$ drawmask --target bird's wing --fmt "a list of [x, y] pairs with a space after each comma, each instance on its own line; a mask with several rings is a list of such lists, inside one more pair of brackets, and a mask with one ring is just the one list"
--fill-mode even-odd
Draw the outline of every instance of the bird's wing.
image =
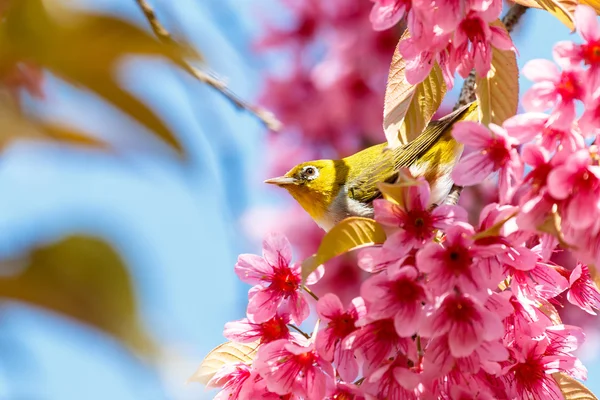
[[445, 133], [450, 132], [449, 127], [463, 117], [466, 113], [474, 110], [476, 103], [471, 103], [445, 116], [439, 120], [431, 122], [420, 135], [411, 142], [395, 149], [385, 150], [385, 144], [376, 146], [365, 151], [381, 151], [380, 157], [363, 157], [371, 160], [376, 159], [377, 161], [364, 166], [358, 170], [355, 177], [349, 177], [347, 184], [348, 196], [367, 205], [382, 195], [376, 185], [380, 182], [392, 183], [396, 181], [399, 169], [403, 167], [409, 167], [435, 144]]

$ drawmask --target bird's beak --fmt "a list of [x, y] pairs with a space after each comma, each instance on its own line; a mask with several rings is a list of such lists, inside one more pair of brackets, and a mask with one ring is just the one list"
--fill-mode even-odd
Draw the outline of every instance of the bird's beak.
[[264, 181], [264, 183], [273, 184], [280, 186], [291, 185], [289, 184], [294, 184], [296, 183], [296, 179], [292, 177], [282, 176], [279, 177], [271, 178]]

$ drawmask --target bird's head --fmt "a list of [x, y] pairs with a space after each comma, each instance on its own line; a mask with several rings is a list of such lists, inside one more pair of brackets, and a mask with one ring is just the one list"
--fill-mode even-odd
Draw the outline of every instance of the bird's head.
[[274, 184], [286, 189], [298, 202], [315, 220], [319, 221], [328, 210], [331, 204], [339, 192], [342, 186], [346, 183], [348, 175], [348, 168], [343, 160], [316, 160], [302, 163], [295, 166], [283, 176], [265, 180], [265, 183]]

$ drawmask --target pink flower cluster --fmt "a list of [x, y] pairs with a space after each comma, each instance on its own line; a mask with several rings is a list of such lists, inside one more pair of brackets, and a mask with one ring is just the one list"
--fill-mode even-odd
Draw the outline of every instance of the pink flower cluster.
[[[501, 204], [517, 206], [519, 211], [516, 220], [516, 225], [520, 231], [533, 233], [542, 231], [549, 234], [540, 236], [539, 241], [544, 257], [548, 256], [560, 241], [564, 249], [571, 250], [583, 263], [598, 264], [600, 260], [600, 161], [596, 144], [588, 147], [585, 142], [596, 138], [600, 130], [600, 83], [599, 79], [600, 58], [594, 58], [595, 51], [600, 55], [600, 28], [593, 8], [579, 5], [575, 12], [576, 26], [585, 43], [559, 42], [554, 49], [555, 60], [562, 70], [548, 60], [534, 60], [525, 65], [522, 73], [535, 83], [524, 96], [523, 103], [528, 112], [508, 119], [500, 126], [490, 124], [489, 129], [472, 122], [458, 123], [453, 131], [455, 138], [474, 150], [463, 158], [453, 173], [454, 181], [460, 185], [472, 185], [480, 182], [493, 172], [499, 172], [499, 196]], [[581, 117], [576, 116], [576, 103], [582, 104], [585, 111]]]
[[[452, 178], [460, 185], [475, 185], [498, 171], [498, 201], [485, 204], [476, 223], [467, 222], [467, 211], [458, 205], [431, 207], [429, 183], [421, 178], [401, 188], [399, 197], [375, 200], [375, 218], [387, 231], [385, 244], [361, 250], [356, 264], [369, 275], [348, 302], [342, 302], [336, 294], [308, 289], [302, 284], [300, 266], [292, 263], [291, 244], [281, 235], [269, 234], [263, 244], [263, 256], [241, 255], [234, 269], [242, 281], [252, 284], [246, 318], [226, 324], [224, 335], [233, 342], [259, 343], [253, 362], [227, 365], [212, 378], [209, 386], [222, 388], [216, 399], [365, 399], [563, 399], [553, 374], [559, 372], [577, 379], [586, 379], [586, 369], [574, 354], [584, 340], [582, 328], [562, 323], [555, 307], [565, 301], [594, 316], [600, 307], [600, 292], [592, 276], [592, 266], [600, 260], [600, 157], [595, 145], [586, 147], [585, 139], [597, 138], [600, 121], [597, 69], [600, 62], [600, 26], [593, 11], [580, 5], [575, 12], [577, 28], [585, 43], [558, 43], [554, 55], [562, 70], [547, 62], [533, 60], [523, 72], [536, 82], [523, 101], [528, 112], [509, 119], [500, 126], [461, 122], [454, 127], [455, 138], [474, 150], [462, 159]], [[559, 265], [553, 261], [560, 252], [568, 251], [578, 260], [573, 266]], [[308, 335], [298, 328], [310, 318], [311, 301], [318, 328]], [[305, 284], [314, 288], [323, 271], [316, 270]], [[579, 119], [575, 111], [576, 102], [582, 102], [585, 112]], [[412, 12], [417, 6], [406, 3], [405, 8]], [[399, 3], [378, 1], [378, 5]], [[580, 85], [583, 77], [589, 85]]]
[[[600, 307], [600, 293], [590, 277], [588, 268], [581, 263], [570, 272], [544, 258], [544, 247], [535, 241], [536, 234], [520, 230], [515, 222], [518, 208], [510, 205], [490, 204], [482, 212], [477, 227], [466, 223], [466, 211], [457, 206], [445, 206], [429, 209], [429, 184], [421, 178], [416, 185], [405, 187], [401, 197], [412, 201], [401, 204], [388, 200], [376, 200], [376, 218], [389, 232], [384, 246], [364, 249], [359, 256], [359, 266], [371, 275], [360, 287], [360, 294], [345, 306], [336, 295], [327, 292], [314, 304], [321, 327], [309, 336], [297, 328], [309, 315], [309, 303], [316, 295], [302, 287], [299, 266], [291, 263], [291, 246], [283, 236], [272, 234], [263, 242], [263, 256], [241, 255], [234, 270], [244, 282], [256, 285], [250, 289], [247, 318], [226, 324], [224, 335], [230, 340], [245, 343], [259, 342], [258, 353], [250, 366], [242, 363], [228, 366], [213, 377], [209, 386], [223, 388], [216, 399], [382, 399], [535, 398], [562, 399], [560, 391], [551, 373], [562, 372], [579, 379], [586, 379], [586, 370], [573, 353], [585, 339], [581, 328], [557, 323], [557, 312], [553, 305], [565, 291], [570, 302], [591, 313]], [[318, 281], [320, 270], [305, 282], [310, 285]]]
[[441, 67], [447, 87], [452, 88], [454, 83], [454, 74], [456, 70], [465, 79], [474, 68], [478, 76], [485, 76], [490, 69], [492, 57], [492, 46], [502, 50], [514, 49], [511, 39], [504, 29], [492, 23], [498, 20], [502, 7], [502, 0], [434, 0], [372, 0], [374, 4], [370, 15], [373, 26], [376, 30], [384, 30], [393, 26], [406, 15], [407, 25], [410, 36], [399, 43], [399, 51], [407, 62], [406, 77], [409, 83], [416, 84], [425, 79], [436, 61]]

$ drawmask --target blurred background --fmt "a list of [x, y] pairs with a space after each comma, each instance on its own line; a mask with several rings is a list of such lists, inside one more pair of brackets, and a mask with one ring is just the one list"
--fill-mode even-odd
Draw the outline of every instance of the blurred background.
[[[0, 399], [18, 400], [123, 399], [209, 399], [214, 395], [195, 383], [185, 384], [208, 351], [224, 341], [221, 330], [227, 321], [244, 317], [247, 287], [237, 281], [232, 270], [239, 252], [259, 252], [263, 235], [273, 229], [290, 235], [298, 261], [315, 251], [321, 232], [284, 193], [261, 183], [265, 178], [281, 174], [301, 160], [344, 156], [385, 139], [381, 127], [383, 96], [389, 63], [401, 29], [373, 32], [368, 17], [372, 3], [368, 0], [147, 0], [179, 46], [157, 40], [136, 0], [1, 0], [0, 39], [0, 134], [3, 153], [0, 157], [0, 312]], [[570, 37], [569, 31], [546, 12], [529, 9], [513, 36], [519, 52], [519, 66], [534, 58], [551, 58], [553, 43]], [[255, 115], [238, 109], [220, 93], [190, 75], [189, 65], [215, 74], [239, 98], [272, 111], [283, 127], [279, 132], [269, 131]], [[579, 355], [589, 368], [589, 388], [600, 394], [599, 323], [579, 311], [566, 310], [565, 321], [584, 325], [589, 338]], [[315, 291], [333, 290], [346, 300], [355, 294], [362, 278], [350, 255], [333, 261]], [[488, 199], [485, 185], [465, 192], [461, 201], [478, 215], [478, 205]], [[458, 80], [439, 113], [450, 111], [463, 83]], [[521, 80], [521, 94], [531, 83]]]

